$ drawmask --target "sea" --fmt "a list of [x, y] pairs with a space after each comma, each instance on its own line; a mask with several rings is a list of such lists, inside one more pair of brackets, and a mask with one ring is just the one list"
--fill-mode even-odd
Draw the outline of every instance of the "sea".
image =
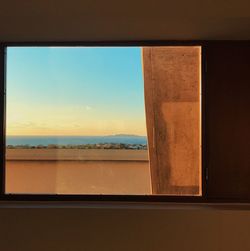
[[120, 144], [118, 143], [127, 144], [141, 144], [146, 145], [147, 143], [147, 137], [145, 136], [115, 135], [113, 136], [7, 136], [6, 139], [6, 145], [11, 145], [15, 146], [20, 145], [26, 145], [35, 146], [42, 145], [47, 146], [51, 144], [62, 145], [71, 145], [94, 144], [109, 143]]

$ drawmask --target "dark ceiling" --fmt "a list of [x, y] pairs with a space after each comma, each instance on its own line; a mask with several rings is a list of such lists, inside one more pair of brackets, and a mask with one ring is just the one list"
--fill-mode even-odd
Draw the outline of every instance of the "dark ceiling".
[[46, 0], [9, 0], [7, 1], [1, 1], [0, 12], [0, 40], [5, 41], [68, 41], [109, 40], [212, 40], [216, 39], [229, 40], [238, 39], [236, 40], [250, 39], [250, 5], [248, 0], [198, 0], [188, 0], [190, 1], [178, 0], [167, 1], [161, 0], [133, 0], [122, 1], [116, 0]]

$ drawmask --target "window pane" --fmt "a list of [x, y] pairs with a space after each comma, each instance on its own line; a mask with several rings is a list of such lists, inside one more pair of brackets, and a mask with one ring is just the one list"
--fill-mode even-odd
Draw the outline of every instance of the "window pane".
[[7, 48], [7, 78], [6, 173], [6, 193], [57, 194], [143, 194], [152, 195], [156, 194], [175, 195], [201, 195], [201, 79], [201, 48], [192, 46], [184, 47], [177, 46], [169, 47], [13, 47]]
[[141, 48], [111, 47], [72, 47], [8, 47], [7, 52], [7, 89], [6, 174], [6, 193], [15, 193], [76, 194], [151, 194], [151, 185], [147, 146], [144, 100], [144, 90], [141, 57]]

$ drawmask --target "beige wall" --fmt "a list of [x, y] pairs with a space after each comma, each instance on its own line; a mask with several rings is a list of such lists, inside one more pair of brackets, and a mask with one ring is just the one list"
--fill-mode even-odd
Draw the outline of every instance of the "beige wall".
[[82, 250], [93, 251], [173, 251], [177, 250], [184, 251], [236, 251], [250, 250], [249, 230], [250, 228], [250, 212], [244, 211], [227, 211], [190, 209], [184, 210], [177, 209], [159, 210], [141, 210], [137, 209], [133, 210], [115, 209], [20, 209], [0, 209], [0, 232], [1, 236], [0, 251], [78, 251]]

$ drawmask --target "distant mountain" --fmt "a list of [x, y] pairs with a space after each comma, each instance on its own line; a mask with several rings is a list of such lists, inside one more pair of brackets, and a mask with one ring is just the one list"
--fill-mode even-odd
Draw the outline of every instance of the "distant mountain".
[[34, 136], [30, 137], [22, 136], [14, 137], [14, 136], [6, 138], [6, 144], [9, 145], [17, 146], [22, 145], [39, 146], [41, 145], [45, 146], [52, 145], [72, 145], [105, 144], [147, 144], [147, 137], [145, 136], [141, 136], [126, 134], [115, 134], [117, 135], [103, 136], [48, 136]]
[[131, 134], [115, 134], [113, 135], [109, 135], [106, 137], [147, 137], [145, 136]]

